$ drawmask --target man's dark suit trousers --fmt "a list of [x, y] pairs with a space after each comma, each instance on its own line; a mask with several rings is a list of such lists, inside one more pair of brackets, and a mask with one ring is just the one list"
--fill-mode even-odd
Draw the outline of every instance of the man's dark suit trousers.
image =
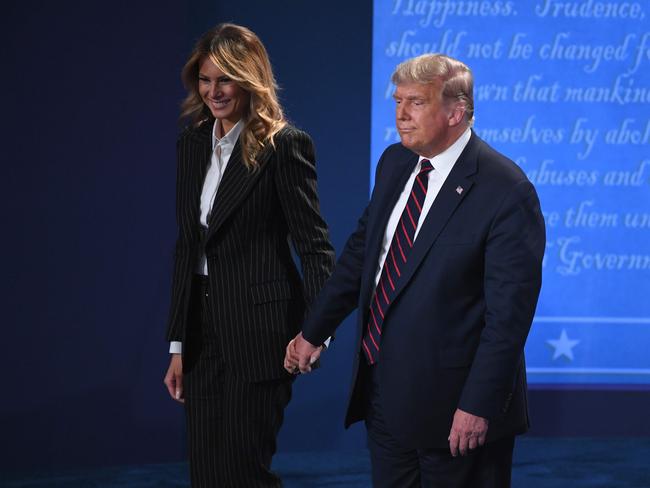
[[471, 452], [466, 456], [452, 457], [449, 449], [416, 449], [400, 445], [389, 432], [382, 414], [381, 397], [389, 392], [382, 392], [379, 387], [379, 370], [382, 366], [382, 362], [370, 367], [362, 361], [361, 367], [366, 370], [362, 376], [366, 378], [367, 386], [368, 409], [365, 422], [368, 434], [368, 445], [371, 457], [373, 488], [510, 488], [512, 457], [515, 437], [509, 437], [489, 443]]

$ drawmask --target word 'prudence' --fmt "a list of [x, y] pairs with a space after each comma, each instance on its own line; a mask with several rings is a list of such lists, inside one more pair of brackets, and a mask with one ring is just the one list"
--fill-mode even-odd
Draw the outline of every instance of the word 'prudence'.
[[616, 18], [627, 19], [642, 19], [644, 13], [641, 4], [636, 2], [602, 1], [586, 0], [588, 1], [568, 1], [544, 0], [535, 7], [535, 14], [540, 17], [547, 17], [592, 18], [607, 18], [612, 19]]

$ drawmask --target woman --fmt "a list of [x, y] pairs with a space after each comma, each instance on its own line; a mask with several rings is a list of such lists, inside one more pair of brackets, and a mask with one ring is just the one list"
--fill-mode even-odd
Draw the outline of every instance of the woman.
[[[181, 73], [188, 94], [182, 106], [182, 117], [193, 121], [178, 139], [177, 218], [179, 231], [175, 255], [171, 308], [167, 334], [172, 355], [165, 382], [171, 396], [185, 405], [188, 435], [192, 487], [243, 486], [282, 486], [278, 477], [269, 470], [284, 410], [291, 396], [292, 377], [282, 368], [286, 344], [298, 333], [305, 309], [331, 271], [335, 259], [327, 228], [319, 210], [313, 145], [308, 135], [288, 125], [276, 97], [276, 85], [266, 50], [254, 32], [237, 25], [221, 24], [200, 38]], [[289, 246], [289, 237], [300, 259], [303, 277], [296, 269]]]

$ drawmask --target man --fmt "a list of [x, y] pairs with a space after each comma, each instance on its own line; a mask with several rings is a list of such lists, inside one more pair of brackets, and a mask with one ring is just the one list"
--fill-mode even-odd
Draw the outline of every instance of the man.
[[375, 487], [509, 487], [514, 436], [528, 430], [524, 346], [534, 314], [541, 283], [541, 263], [545, 245], [544, 225], [536, 192], [520, 168], [483, 142], [470, 130], [473, 122], [473, 84], [471, 72], [464, 64], [447, 56], [427, 54], [405, 61], [394, 71], [396, 124], [402, 142], [388, 147], [378, 163], [374, 191], [355, 232], [351, 235], [333, 273], [315, 301], [301, 332], [287, 347], [286, 369], [308, 372], [320, 345], [355, 307], [359, 310], [356, 357], [345, 425], [364, 419], [367, 427], [373, 482]]

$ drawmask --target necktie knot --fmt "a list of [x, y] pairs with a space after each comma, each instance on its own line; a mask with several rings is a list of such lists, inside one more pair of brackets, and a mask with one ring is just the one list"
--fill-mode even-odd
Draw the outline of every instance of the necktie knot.
[[433, 167], [431, 163], [428, 159], [424, 159], [421, 161], [421, 165], [420, 169], [419, 174], [424, 174], [429, 172], [433, 170]]

